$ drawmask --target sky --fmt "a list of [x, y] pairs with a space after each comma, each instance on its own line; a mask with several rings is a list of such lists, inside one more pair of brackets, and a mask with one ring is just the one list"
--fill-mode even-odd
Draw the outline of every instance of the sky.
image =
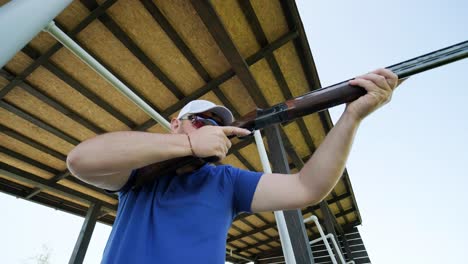
[[[459, 263], [465, 258], [468, 245], [468, 232], [466, 228], [468, 192], [468, 179], [465, 166], [468, 162], [468, 103], [468, 85], [464, 78], [468, 73], [468, 59], [413, 76], [404, 83], [395, 91], [391, 102], [368, 117], [359, 128], [347, 167], [363, 222], [359, 229], [372, 263]], [[385, 67], [468, 39], [468, 1], [455, 0], [439, 1], [306, 1], [298, 1], [298, 6], [322, 85], [327, 86], [372, 70], [379, 67]], [[333, 120], [337, 120], [343, 110], [342, 106], [330, 110]]]
[[[463, 77], [468, 74], [468, 59], [451, 64], [411, 77], [395, 91], [392, 101], [367, 118], [360, 126], [347, 166], [351, 181], [363, 222], [359, 229], [372, 263], [460, 263], [468, 246], [468, 232], [466, 228], [468, 192], [464, 189], [468, 186], [468, 179], [464, 165], [468, 163], [468, 117], [468, 83]], [[310, 1], [302, 0], [297, 3], [322, 85], [327, 86], [380, 67], [388, 66], [468, 39], [468, 1], [456, 0], [402, 1]], [[3, 263], [37, 263], [37, 258], [49, 254], [51, 263], [67, 263], [83, 222], [82, 218], [0, 193], [0, 249]], [[84, 263], [99, 263], [111, 227], [97, 223]], [[338, 119], [344, 108], [338, 106], [330, 111], [333, 121]]]

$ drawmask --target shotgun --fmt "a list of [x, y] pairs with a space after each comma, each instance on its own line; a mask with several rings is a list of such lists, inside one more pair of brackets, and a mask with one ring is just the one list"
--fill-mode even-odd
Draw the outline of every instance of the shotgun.
[[[229, 125], [244, 128], [252, 131], [262, 129], [271, 125], [288, 122], [306, 115], [318, 112], [345, 103], [350, 103], [366, 93], [365, 89], [357, 86], [348, 85], [348, 80], [336, 84], [309, 92], [303, 95], [278, 104], [266, 109], [256, 109]], [[393, 71], [401, 81], [415, 74], [422, 72], [453, 62], [464, 59], [468, 57], [468, 40], [403, 62], [387, 67], [387, 68]], [[135, 187], [141, 187], [155, 177], [171, 173], [183, 173], [197, 168], [207, 162], [217, 162], [217, 157], [199, 158], [187, 156], [149, 165], [139, 169], [139, 175], [136, 180]]]

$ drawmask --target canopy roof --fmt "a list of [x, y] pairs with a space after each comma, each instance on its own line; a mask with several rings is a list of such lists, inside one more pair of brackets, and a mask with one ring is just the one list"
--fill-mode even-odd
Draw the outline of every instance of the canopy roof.
[[[57, 25], [156, 110], [168, 119], [175, 116], [185, 103], [198, 98], [206, 99], [230, 108], [237, 118], [257, 108], [265, 108], [321, 87], [295, 1], [229, 1], [215, 0], [210, 2], [174, 0], [150, 1], [76, 0], [55, 19]], [[40, 33], [0, 71], [0, 191], [84, 217], [91, 203], [101, 203], [104, 209], [98, 221], [111, 225], [115, 218], [118, 200], [116, 196], [89, 185], [71, 176], [66, 167], [66, 156], [73, 147], [87, 139], [106, 132], [128, 130], [167, 133], [164, 129], [80, 60], [46, 33]], [[273, 213], [269, 213], [239, 215], [232, 225], [227, 242], [227, 258], [233, 260], [251, 259], [277, 252], [281, 247]], [[328, 112], [320, 112], [284, 125], [281, 129], [292, 172], [297, 171], [322, 141], [332, 125]], [[326, 200], [338, 226], [345, 230], [351, 230], [362, 222], [348, 176], [346, 172]], [[249, 139], [243, 141], [235, 140], [228, 156], [223, 163], [251, 170], [262, 171], [255, 144]], [[304, 217], [314, 214], [323, 220], [320, 205], [302, 208]], [[310, 240], [319, 237], [316, 227], [306, 224]]]

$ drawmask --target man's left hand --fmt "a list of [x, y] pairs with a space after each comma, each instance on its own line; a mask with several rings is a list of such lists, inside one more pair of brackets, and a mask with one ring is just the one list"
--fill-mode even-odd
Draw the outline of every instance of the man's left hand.
[[398, 85], [398, 76], [388, 69], [379, 69], [361, 76], [347, 82], [351, 85], [363, 87], [367, 92], [367, 94], [348, 104], [345, 111], [355, 117], [359, 121], [363, 119], [368, 115], [381, 106], [390, 101], [393, 91]]

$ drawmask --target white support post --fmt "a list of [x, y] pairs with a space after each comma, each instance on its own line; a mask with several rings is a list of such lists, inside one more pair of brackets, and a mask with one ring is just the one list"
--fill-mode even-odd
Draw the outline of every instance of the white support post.
[[309, 223], [307, 222], [313, 221], [316, 225], [318, 230], [321, 237], [308, 243], [312, 244], [314, 243], [318, 240], [323, 240], [324, 243], [327, 250], [329, 254], [333, 264], [337, 264], [337, 261], [331, 248], [320, 224], [317, 217], [314, 215], [312, 215], [304, 220], [304, 224]]
[[62, 44], [74, 54], [94, 70], [119, 91], [133, 102], [151, 117], [164, 127], [166, 130], [170, 130], [170, 123], [162, 116], [144, 101], [139, 97], [129, 88], [124, 84], [108, 70], [82, 48], [73, 40], [66, 34], [57, 27], [53, 21], [47, 25], [47, 27], [43, 30], [49, 33]]
[[0, 68], [4, 66], [8, 61], [40, 32], [43, 28], [66, 8], [73, 0], [42, 0], [38, 1], [24, 0], [17, 0], [15, 1], [11, 1], [3, 5], [0, 9], [0, 35], [1, 39], [0, 60]]
[[[296, 262], [292, 246], [284, 215], [282, 211], [275, 211], [274, 213], [276, 221], [278, 228], [280, 239], [285, 260], [285, 264], [296, 264]], [[260, 131], [256, 130], [254, 133], [254, 136], [259, 154], [264, 172], [267, 173], [272, 173], [272, 172], [266, 151]]]

